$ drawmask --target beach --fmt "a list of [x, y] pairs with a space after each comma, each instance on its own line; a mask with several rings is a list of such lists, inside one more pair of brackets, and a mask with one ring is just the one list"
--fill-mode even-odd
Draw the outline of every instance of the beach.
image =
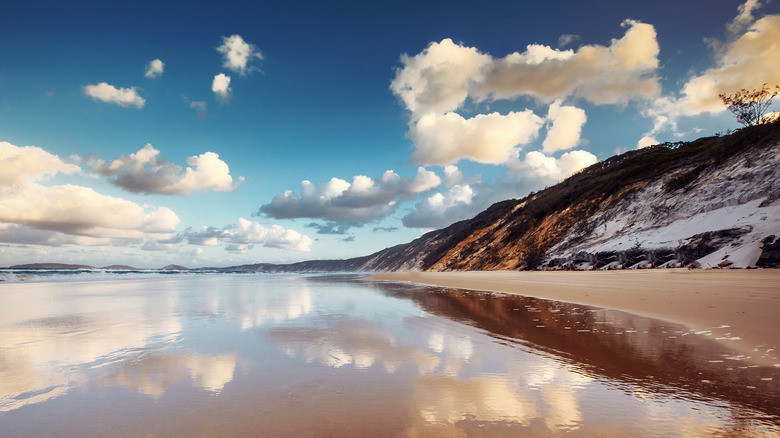
[[703, 270], [669, 269], [664, 270], [598, 271], [592, 272], [562, 271], [499, 271], [435, 272], [411, 272], [374, 274], [374, 278], [379, 280], [402, 281], [454, 288], [507, 293], [623, 311], [634, 314], [681, 324], [708, 335], [751, 357], [754, 362], [764, 365], [778, 364], [776, 348], [780, 346], [780, 270]]
[[[606, 434], [620, 436], [778, 436], [780, 426], [780, 360], [761, 365], [725, 346], [748, 326], [746, 322], [723, 315], [734, 327], [696, 331], [678, 324], [624, 312], [532, 297], [373, 279], [371, 274], [137, 273], [123, 278], [86, 273], [51, 273], [0, 286], [0, 423], [3, 437], [51, 436], [70, 437], [97, 436], [311, 436], [600, 436]], [[633, 282], [671, 290], [688, 280], [709, 296], [724, 288], [711, 302], [715, 312], [728, 305], [741, 312], [733, 283], [742, 275], [753, 285], [775, 284], [776, 272], [644, 272], [610, 273], [499, 272], [381, 276], [429, 282], [450, 280], [449, 284], [472, 288], [515, 290], [564, 300], [567, 291], [588, 298], [622, 291], [629, 298]], [[759, 300], [766, 315], [777, 314], [773, 293], [756, 287], [747, 302]], [[614, 297], [603, 304], [616, 307]]]

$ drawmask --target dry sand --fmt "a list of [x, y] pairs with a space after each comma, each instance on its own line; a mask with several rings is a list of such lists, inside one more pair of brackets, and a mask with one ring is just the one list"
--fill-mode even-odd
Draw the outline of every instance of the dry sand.
[[412, 282], [447, 287], [510, 293], [618, 310], [649, 317], [679, 323], [719, 340], [760, 364], [780, 366], [780, 354], [774, 349], [780, 349], [780, 270], [705, 270], [667, 269], [666, 270], [569, 272], [561, 271], [520, 272], [516, 271], [476, 271], [439, 273], [415, 272], [375, 274], [374, 279]]

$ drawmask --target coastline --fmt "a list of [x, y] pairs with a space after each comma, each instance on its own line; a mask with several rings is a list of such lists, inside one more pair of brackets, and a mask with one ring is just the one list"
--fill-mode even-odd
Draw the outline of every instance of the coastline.
[[372, 276], [377, 280], [408, 282], [445, 287], [515, 294], [616, 310], [681, 324], [716, 340], [750, 358], [752, 362], [768, 366], [780, 366], [780, 318], [780, 270], [705, 270], [665, 269], [661, 270], [633, 270], [584, 272], [576, 271], [490, 271], [378, 273]]

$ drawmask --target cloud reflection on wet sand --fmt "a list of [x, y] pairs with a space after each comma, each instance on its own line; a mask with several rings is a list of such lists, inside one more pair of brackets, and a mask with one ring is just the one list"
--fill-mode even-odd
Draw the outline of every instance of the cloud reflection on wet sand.
[[[204, 436], [226, 434], [377, 436], [473, 436], [597, 434], [707, 436], [715, 434], [777, 433], [780, 419], [770, 406], [777, 400], [778, 370], [750, 367], [748, 361], [724, 358], [719, 344], [659, 321], [539, 300], [368, 281], [356, 276], [217, 276], [154, 282], [141, 281], [62, 285], [21, 285], [2, 290], [0, 312], [0, 425], [12, 436], [36, 435], [50, 429], [24, 419], [43, 416], [53, 425], [63, 425], [62, 436], [117, 434], [128, 436]], [[91, 405], [97, 419], [72, 420], [83, 406]]]

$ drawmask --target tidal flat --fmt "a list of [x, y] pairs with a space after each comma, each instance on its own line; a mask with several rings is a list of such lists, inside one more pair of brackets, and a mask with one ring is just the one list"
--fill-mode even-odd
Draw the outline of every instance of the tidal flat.
[[[367, 275], [205, 274], [166, 278], [0, 284], [0, 430], [4, 437], [353, 436], [762, 436], [780, 434], [780, 364], [766, 364], [712, 336], [723, 327], [701, 329], [616, 310], [508, 294], [376, 280]], [[755, 345], [755, 357], [774, 357], [774, 346]]]

